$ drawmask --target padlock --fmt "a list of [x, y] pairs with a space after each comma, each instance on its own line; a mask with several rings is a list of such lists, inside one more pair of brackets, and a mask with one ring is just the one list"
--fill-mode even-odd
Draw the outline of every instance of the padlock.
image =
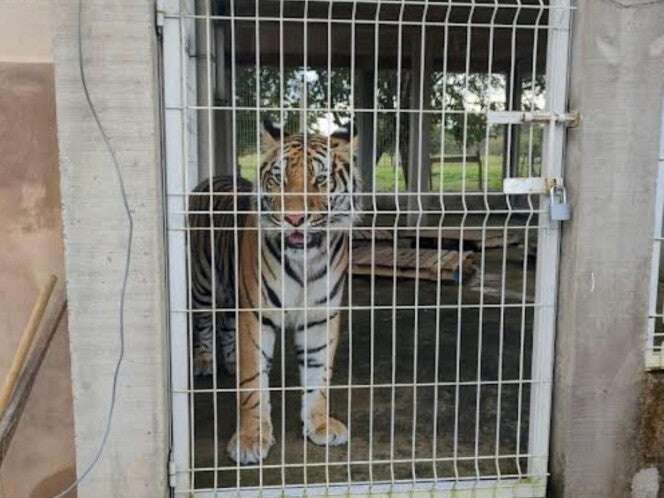
[[563, 186], [558, 185], [551, 188], [550, 193], [550, 216], [552, 221], [566, 221], [571, 219], [571, 207], [567, 200], [566, 191]]

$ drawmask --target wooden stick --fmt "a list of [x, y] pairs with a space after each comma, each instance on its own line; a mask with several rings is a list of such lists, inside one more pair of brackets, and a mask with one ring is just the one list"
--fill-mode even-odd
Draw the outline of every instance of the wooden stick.
[[1, 467], [30, 394], [36, 378], [53, 338], [64, 315], [66, 308], [66, 301], [64, 289], [60, 289], [53, 299], [39, 328], [40, 331], [34, 347], [31, 351], [6, 409], [0, 418], [0, 467]]
[[32, 344], [47, 305], [57, 281], [57, 277], [52, 274], [44, 287], [43, 287], [33, 308], [28, 322], [21, 336], [17, 350], [15, 354], [9, 371], [6, 377], [0, 396], [0, 414], [4, 413], [10, 399], [12, 393], [16, 386], [17, 380], [24, 366], [27, 356]]

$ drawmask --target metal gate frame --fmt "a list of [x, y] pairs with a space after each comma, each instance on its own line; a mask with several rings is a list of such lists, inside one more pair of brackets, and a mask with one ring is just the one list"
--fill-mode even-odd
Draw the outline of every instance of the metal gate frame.
[[[529, 458], [527, 479], [430, 481], [407, 485], [353, 484], [350, 489], [345, 485], [290, 487], [272, 490], [252, 488], [237, 490], [198, 491], [191, 488], [190, 437], [189, 379], [187, 317], [181, 310], [186, 309], [187, 297], [187, 270], [185, 222], [185, 199], [182, 193], [191, 190], [197, 179], [187, 175], [188, 165], [196, 163], [196, 123], [187, 116], [187, 97], [196, 90], [187, 85], [195, 73], [195, 60], [187, 50], [195, 44], [192, 27], [180, 18], [181, 4], [187, 5], [193, 10], [193, 0], [159, 0], [157, 4], [157, 23], [162, 31], [165, 150], [167, 218], [172, 417], [172, 446], [169, 472], [171, 485], [176, 496], [256, 496], [257, 491], [262, 496], [342, 495], [365, 496], [516, 497], [545, 497], [548, 463], [554, 357], [554, 346], [560, 239], [560, 222], [550, 222], [548, 216], [542, 216], [539, 222], [536, 279], [536, 310], [533, 333], [532, 382], [530, 409]], [[566, 114], [571, 16], [570, 0], [550, 0], [546, 82], [547, 110], [551, 118], [543, 150], [548, 150], [548, 160], [543, 161], [542, 177], [563, 178], [565, 126], [554, 118]], [[541, 208], [545, 213], [549, 204], [548, 194], [542, 194]]]
[[655, 189], [656, 193], [655, 200], [654, 226], [652, 244], [652, 253], [649, 288], [649, 304], [647, 333], [645, 349], [645, 367], [649, 370], [664, 370], [664, 348], [661, 343], [662, 332], [657, 332], [656, 324], [664, 319], [664, 310], [658, 308], [660, 298], [659, 284], [662, 271], [662, 243], [664, 239], [664, 95], [662, 101], [662, 114], [660, 128], [660, 142], [657, 175]]

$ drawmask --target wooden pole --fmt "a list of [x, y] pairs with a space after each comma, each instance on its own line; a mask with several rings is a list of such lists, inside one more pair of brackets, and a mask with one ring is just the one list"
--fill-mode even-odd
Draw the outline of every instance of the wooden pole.
[[45, 286], [42, 289], [34, 306], [27, 324], [20, 338], [17, 350], [6, 378], [0, 394], [0, 414], [4, 413], [19, 376], [24, 366], [28, 354], [50, 298], [57, 281], [56, 275], [51, 275]]
[[[373, 184], [374, 170], [380, 158], [376, 157], [376, 164], [373, 155], [374, 147], [373, 141], [374, 131], [374, 117], [372, 112], [363, 112], [357, 114], [357, 119], [359, 138], [359, 142], [358, 161], [361, 172], [364, 192], [373, 192], [374, 188]], [[358, 95], [358, 99], [360, 107], [366, 109], [372, 109], [374, 105], [374, 84], [375, 76], [373, 71], [369, 70], [361, 70], [358, 76], [359, 82]]]
[[[233, 142], [234, 126], [231, 110], [217, 110], [213, 112], [214, 120], [215, 161], [214, 168], [214, 174], [232, 176], [238, 162], [233, 163]], [[226, 59], [226, 52], [229, 47], [227, 28], [223, 23], [214, 23], [215, 49], [215, 85], [216, 105], [230, 106], [232, 99], [232, 71]], [[215, 14], [220, 15], [226, 14], [223, 10]]]
[[[520, 127], [516, 125], [505, 125], [505, 130], [503, 140], [504, 157], [503, 158], [503, 178], [518, 176], [517, 175], [519, 144], [520, 134], [519, 136]], [[506, 73], [505, 77], [506, 85], [506, 109], [510, 111], [522, 111], [523, 73], [521, 69], [521, 62], [515, 63], [514, 71]]]
[[[518, 168], [521, 132], [522, 126], [513, 125], [511, 134], [512, 140], [509, 158], [509, 176], [512, 177], [519, 176]], [[511, 84], [512, 90], [512, 100], [511, 109], [515, 111], [522, 111], [523, 79], [523, 72], [521, 69], [521, 64], [517, 62]]]
[[[208, 80], [208, 58], [211, 65], [214, 60], [211, 53], [214, 48], [213, 41], [210, 40], [209, 52], [207, 44], [208, 27], [206, 23], [212, 22], [208, 17], [211, 13], [210, 8], [210, 2], [195, 2], [195, 13], [199, 16], [205, 16], [206, 22], [202, 21], [195, 22], [196, 64], [196, 79], [197, 105], [206, 108], [196, 112], [198, 137], [201, 137], [197, 142], [198, 164], [198, 171], [199, 181], [214, 175], [214, 166], [215, 162], [214, 151], [214, 144], [209, 137], [215, 137], [214, 125], [215, 123], [212, 98], [214, 91], [215, 78], [211, 74]], [[208, 28], [212, 31], [212, 24]], [[211, 39], [213, 34], [209, 33]], [[187, 58], [183, 58], [183, 63]]]
[[8, 451], [16, 428], [19, 422], [35, 381], [52, 340], [64, 315], [66, 308], [66, 299], [64, 289], [60, 289], [56, 294], [38, 328], [39, 332], [36, 342], [30, 353], [6, 407], [0, 418], [0, 467]]

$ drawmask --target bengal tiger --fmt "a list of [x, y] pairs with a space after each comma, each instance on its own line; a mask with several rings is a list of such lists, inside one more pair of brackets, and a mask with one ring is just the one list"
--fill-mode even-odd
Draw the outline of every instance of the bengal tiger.
[[[270, 413], [269, 377], [276, 337], [283, 329], [293, 334], [303, 391], [301, 410], [304, 437], [319, 445], [339, 445], [347, 443], [347, 429], [343, 422], [329, 416], [328, 395], [336, 349], [340, 340], [341, 306], [348, 268], [349, 229], [361, 207], [359, 168], [351, 166], [357, 140], [345, 131], [326, 136], [315, 134], [284, 134], [269, 122], [264, 122], [262, 134], [262, 153], [257, 192], [252, 195], [252, 184], [240, 178], [216, 177], [199, 185], [191, 197], [190, 240], [192, 282], [194, 349], [194, 374], [199, 375], [211, 374], [213, 366], [212, 336], [216, 324], [224, 366], [229, 371], [235, 371], [235, 344], [240, 345], [236, 376], [239, 387], [239, 426], [226, 447], [230, 457], [240, 464], [257, 463], [266, 457], [275, 441]], [[214, 191], [213, 217], [209, 213], [209, 191]], [[234, 248], [237, 242], [240, 250], [236, 268]], [[235, 304], [239, 306], [236, 339]], [[213, 303], [219, 313], [212, 315]]]

